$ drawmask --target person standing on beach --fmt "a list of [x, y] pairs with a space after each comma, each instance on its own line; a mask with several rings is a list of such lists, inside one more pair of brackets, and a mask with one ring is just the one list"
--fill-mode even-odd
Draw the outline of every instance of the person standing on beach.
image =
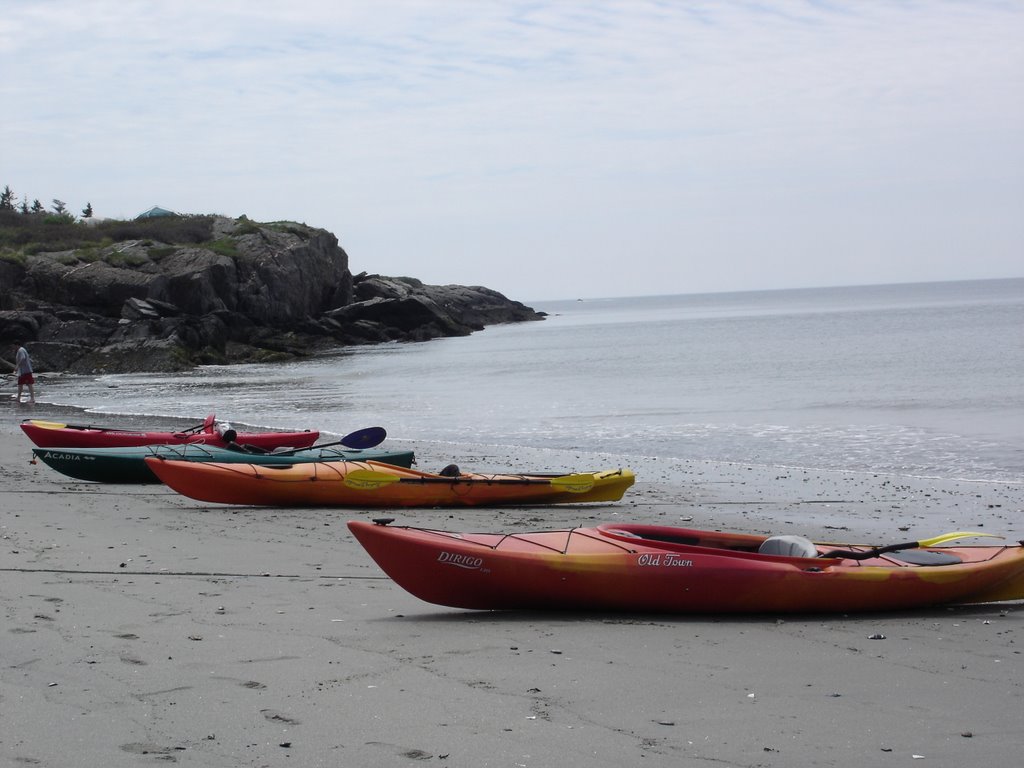
[[14, 363], [12, 364], [6, 361], [8, 366], [12, 367], [17, 378], [18, 390], [15, 398], [17, 402], [21, 402], [23, 390], [27, 387], [29, 395], [29, 403], [35, 403], [34, 392], [34, 379], [32, 365], [29, 354], [20, 341], [15, 341], [11, 348], [14, 353]]

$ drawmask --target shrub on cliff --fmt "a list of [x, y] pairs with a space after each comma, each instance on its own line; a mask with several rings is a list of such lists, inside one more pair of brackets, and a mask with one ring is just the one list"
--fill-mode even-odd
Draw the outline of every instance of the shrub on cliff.
[[25, 250], [32, 253], [74, 250], [94, 245], [103, 241], [114, 242], [133, 240], [149, 240], [169, 244], [202, 244], [213, 239], [213, 216], [177, 216], [124, 221], [110, 220], [89, 224], [74, 221], [70, 217], [19, 213], [12, 211], [0, 211], [0, 247]]

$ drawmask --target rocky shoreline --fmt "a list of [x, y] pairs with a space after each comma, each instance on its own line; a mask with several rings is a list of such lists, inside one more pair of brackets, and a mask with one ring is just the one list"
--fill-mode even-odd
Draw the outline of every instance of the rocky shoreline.
[[188, 370], [196, 365], [288, 360], [336, 347], [394, 341], [422, 341], [440, 337], [466, 335], [492, 324], [543, 319], [544, 315], [493, 290], [479, 286], [427, 285], [414, 278], [350, 273], [348, 256], [331, 232], [291, 222], [255, 223], [244, 217], [190, 216], [144, 221], [65, 224], [73, 229], [65, 242], [27, 243], [21, 250], [0, 252], [0, 339], [25, 339], [37, 371], [60, 371], [83, 374]]

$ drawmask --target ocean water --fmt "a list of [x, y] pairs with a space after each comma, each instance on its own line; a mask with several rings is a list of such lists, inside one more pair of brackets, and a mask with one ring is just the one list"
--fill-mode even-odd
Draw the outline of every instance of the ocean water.
[[1024, 482], [1024, 279], [999, 280], [533, 303], [550, 316], [544, 321], [492, 327], [467, 337], [357, 348], [297, 363], [204, 367], [189, 374], [64, 377], [48, 382], [43, 400], [104, 413], [201, 418], [210, 411], [231, 422], [271, 427], [314, 428], [337, 435], [371, 425], [385, 426], [391, 438], [450, 445], [453, 459], [471, 461], [458, 446], [530, 446], [628, 457], [648, 456], [1016, 483]]

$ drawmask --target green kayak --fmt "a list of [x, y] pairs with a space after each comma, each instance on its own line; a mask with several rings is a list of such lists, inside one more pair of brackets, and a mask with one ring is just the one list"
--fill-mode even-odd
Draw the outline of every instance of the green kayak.
[[265, 465], [290, 465], [320, 461], [371, 460], [402, 467], [411, 467], [414, 461], [413, 451], [389, 450], [380, 448], [356, 449], [341, 447], [311, 447], [306, 449], [274, 453], [255, 453], [200, 444], [159, 445], [106, 448], [33, 448], [34, 456], [62, 474], [78, 479], [106, 483], [139, 484], [161, 482], [146, 464], [145, 457], [163, 457], [167, 459], [204, 462], [239, 463]]

